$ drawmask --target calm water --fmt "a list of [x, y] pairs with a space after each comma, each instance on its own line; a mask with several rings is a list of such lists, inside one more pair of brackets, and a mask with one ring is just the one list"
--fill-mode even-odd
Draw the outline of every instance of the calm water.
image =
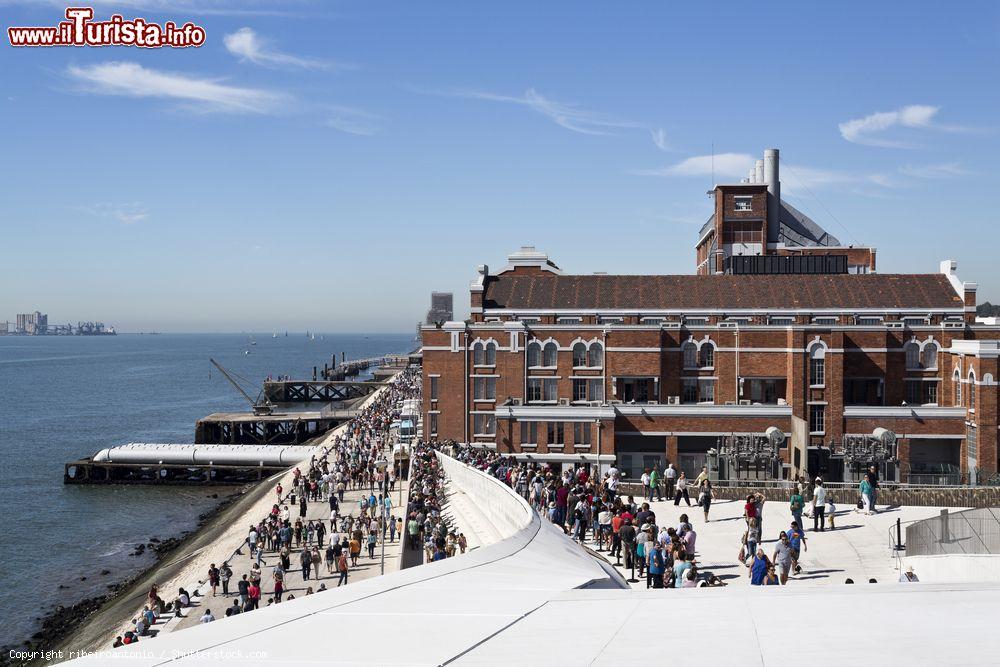
[[[332, 354], [346, 353], [347, 359], [407, 352], [414, 347], [413, 335], [318, 335], [310, 342], [303, 333], [273, 338], [270, 333], [254, 335], [257, 345], [250, 346], [248, 335], [121, 335], [114, 337], [0, 337], [0, 445], [5, 460], [0, 485], [0, 504], [6, 511], [3, 565], [0, 570], [4, 622], [0, 626], [0, 645], [22, 641], [34, 631], [34, 618], [56, 603], [69, 604], [87, 596], [105, 592], [107, 584], [121, 575], [146, 567], [152, 558], [129, 556], [134, 546], [156, 536], [164, 538], [195, 527], [198, 515], [214, 505], [205, 488], [177, 488], [63, 486], [63, 463], [93, 453], [106, 446], [129, 442], [193, 442], [195, 420], [214, 411], [248, 409], [244, 400], [209, 363], [210, 357], [258, 385], [269, 374], [311, 378], [312, 367], [328, 362]], [[101, 569], [112, 570], [111, 576], [98, 576]]]

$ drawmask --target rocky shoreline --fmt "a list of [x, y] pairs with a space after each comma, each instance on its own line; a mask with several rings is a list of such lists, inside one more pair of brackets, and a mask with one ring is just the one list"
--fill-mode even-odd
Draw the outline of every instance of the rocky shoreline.
[[[87, 597], [71, 605], [55, 605], [47, 613], [35, 619], [40, 628], [19, 645], [4, 646], [0, 655], [0, 667], [48, 663], [43, 657], [24, 659], [12, 656], [14, 652], [34, 656], [42, 656], [47, 651], [51, 651], [74, 631], [107, 605], [115, 601], [122, 592], [131, 588], [134, 583], [146, 577], [160, 565], [165, 559], [187, 543], [220, 512], [245, 495], [254, 485], [248, 485], [236, 491], [230, 490], [228, 495], [220, 499], [214, 507], [199, 515], [196, 527], [182, 532], [178, 535], [164, 538], [154, 536], [136, 546], [128, 557], [138, 557], [152, 551], [156, 557], [147, 567], [133, 575], [115, 581], [107, 585], [108, 593]], [[110, 570], [104, 569], [97, 576], [107, 576], [111, 574]], [[210, 493], [207, 497], [219, 500], [219, 493]], [[65, 584], [60, 584], [59, 589], [70, 588]], [[85, 575], [80, 581], [88, 580]]]

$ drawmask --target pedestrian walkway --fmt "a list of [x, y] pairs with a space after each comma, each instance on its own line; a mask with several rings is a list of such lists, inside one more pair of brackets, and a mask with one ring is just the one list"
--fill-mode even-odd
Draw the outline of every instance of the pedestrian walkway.
[[[809, 585], [842, 584], [849, 578], [859, 583], [875, 579], [879, 582], [897, 582], [899, 575], [896, 556], [892, 549], [892, 534], [897, 518], [905, 525], [909, 522], [940, 515], [941, 507], [909, 507], [883, 508], [875, 515], [865, 515], [854, 511], [853, 507], [839, 508], [835, 516], [836, 529], [814, 533], [812, 520], [805, 517], [807, 548], [801, 555], [802, 573], [790, 578], [789, 585]], [[650, 506], [659, 525], [678, 526], [681, 514], [686, 514], [697, 534], [697, 559], [700, 572], [714, 574], [727, 584], [748, 585], [748, 570], [739, 564], [738, 557], [745, 525], [742, 501], [717, 500], [712, 503], [709, 522], [705, 524], [702, 510], [693, 501], [689, 508], [683, 501], [676, 507], [672, 501], [652, 502]], [[779, 532], [789, 529], [792, 519], [787, 498], [771, 498], [765, 505], [762, 545], [767, 556], [772, 557]], [[603, 550], [600, 555], [613, 564], [617, 561]], [[587, 539], [587, 546], [597, 550], [597, 543]], [[617, 567], [628, 579], [630, 572], [622, 566]], [[632, 587], [646, 588], [644, 579]]]

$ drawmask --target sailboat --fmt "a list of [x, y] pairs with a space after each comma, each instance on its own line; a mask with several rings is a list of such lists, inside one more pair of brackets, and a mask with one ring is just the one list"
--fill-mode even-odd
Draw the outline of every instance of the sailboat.
[[275, 331], [272, 335], [272, 338], [275, 339], [279, 336], [277, 334]]

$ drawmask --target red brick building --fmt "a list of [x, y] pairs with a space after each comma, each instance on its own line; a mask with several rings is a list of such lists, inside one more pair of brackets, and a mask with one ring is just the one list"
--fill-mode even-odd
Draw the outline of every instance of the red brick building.
[[692, 275], [566, 275], [543, 253], [522, 247], [499, 272], [481, 265], [471, 287], [471, 319], [423, 327], [424, 437], [482, 443], [506, 453], [555, 462], [617, 463], [630, 476], [669, 460], [692, 474], [707, 463], [718, 478], [785, 478], [806, 472], [835, 480], [853, 481], [870, 462], [879, 465], [885, 478], [904, 482], [951, 483], [974, 481], [997, 473], [999, 326], [975, 322], [976, 285], [958, 280], [954, 262], [943, 262], [939, 274], [875, 274], [873, 251], [868, 271], [849, 272], [850, 259], [805, 261], [768, 259], [761, 266]]

